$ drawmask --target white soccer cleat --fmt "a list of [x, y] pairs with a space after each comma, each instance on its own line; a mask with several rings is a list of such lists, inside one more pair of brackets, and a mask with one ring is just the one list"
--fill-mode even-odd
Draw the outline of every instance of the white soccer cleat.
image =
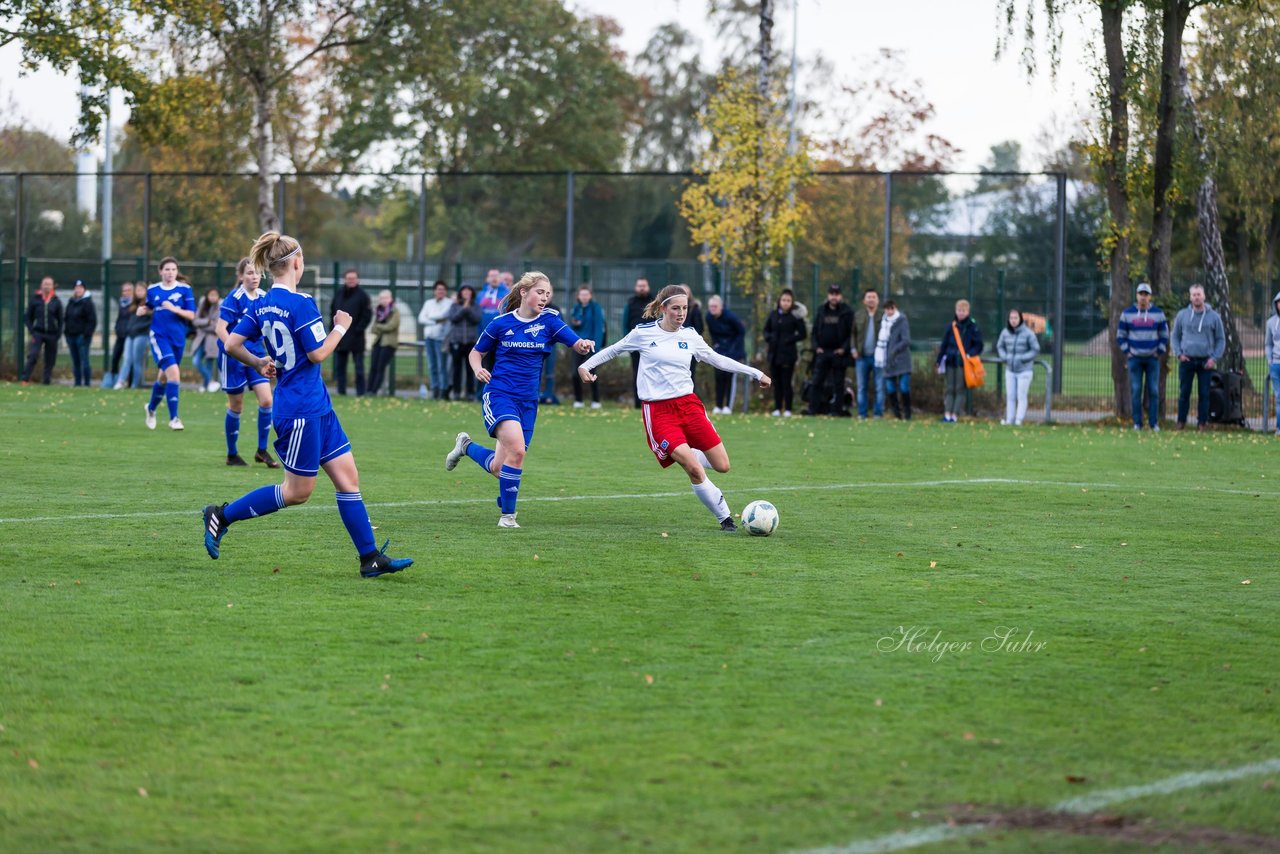
[[169, 426], [171, 430], [178, 431], [184, 430], [184, 424], [179, 418], [175, 417], [169, 421]]
[[155, 412], [144, 404], [145, 418], [145, 424], [148, 430], [155, 430], [157, 425]]
[[516, 522], [516, 513], [511, 513], [509, 514], [501, 514], [497, 526], [500, 528], [511, 528], [513, 529], [522, 527]]
[[457, 434], [454, 447], [445, 457], [445, 471], [452, 471], [460, 460], [465, 455], [468, 445], [472, 442], [469, 434], [464, 431]]

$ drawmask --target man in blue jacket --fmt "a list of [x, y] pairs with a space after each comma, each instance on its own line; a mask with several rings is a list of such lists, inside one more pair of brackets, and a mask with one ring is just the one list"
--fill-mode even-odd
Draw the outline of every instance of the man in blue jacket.
[[1176, 317], [1173, 329], [1171, 344], [1173, 355], [1179, 359], [1179, 395], [1176, 430], [1185, 429], [1189, 408], [1192, 377], [1196, 379], [1198, 403], [1198, 430], [1203, 431], [1207, 426], [1209, 409], [1208, 378], [1225, 351], [1225, 333], [1221, 319], [1217, 312], [1205, 304], [1205, 293], [1202, 284], [1193, 284], [1189, 290], [1190, 305], [1181, 310]]
[[1169, 341], [1168, 323], [1161, 309], [1152, 305], [1152, 288], [1145, 282], [1137, 286], [1136, 303], [1123, 311], [1119, 319], [1116, 332], [1116, 342], [1120, 351], [1126, 355], [1131, 388], [1131, 411], [1135, 430], [1141, 430], [1143, 423], [1142, 394], [1146, 389], [1149, 428], [1158, 432], [1158, 387], [1161, 355], [1168, 353]]

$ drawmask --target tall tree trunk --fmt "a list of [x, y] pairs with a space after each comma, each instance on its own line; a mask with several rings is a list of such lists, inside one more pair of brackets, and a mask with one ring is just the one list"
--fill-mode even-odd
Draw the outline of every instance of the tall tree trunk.
[[1111, 370], [1116, 414], [1123, 419], [1131, 414], [1129, 379], [1124, 355], [1118, 348], [1115, 335], [1121, 314], [1130, 304], [1129, 262], [1129, 199], [1126, 181], [1129, 132], [1127, 88], [1127, 65], [1123, 41], [1123, 19], [1128, 0], [1112, 0], [1100, 4], [1103, 36], [1108, 78], [1109, 122], [1108, 151], [1103, 170], [1112, 241], [1109, 256], [1111, 287], [1109, 306], [1109, 327], [1111, 331]]
[[1150, 281], [1157, 296], [1171, 292], [1170, 258], [1173, 228], [1173, 211], [1168, 196], [1173, 183], [1174, 137], [1177, 121], [1178, 79], [1182, 63], [1182, 38], [1193, 0], [1163, 0], [1161, 26], [1162, 42], [1160, 90], [1157, 111], [1157, 126], [1153, 170], [1154, 198], [1152, 231], [1149, 246]]
[[254, 136], [257, 172], [258, 206], [259, 225], [262, 232], [278, 230], [279, 221], [273, 198], [274, 178], [272, 169], [274, 158], [273, 134], [272, 129], [271, 93], [264, 81], [255, 81], [255, 117]]
[[1226, 346], [1220, 365], [1222, 370], [1242, 372], [1247, 374], [1242, 346], [1231, 303], [1229, 283], [1226, 273], [1225, 258], [1218, 220], [1219, 216], [1215, 182], [1212, 170], [1211, 146], [1200, 120], [1190, 88], [1187, 72], [1183, 66], [1179, 75], [1180, 90], [1197, 148], [1196, 154], [1203, 176], [1196, 194], [1198, 231], [1203, 261], [1206, 273], [1205, 289], [1207, 301], [1218, 311], [1223, 323]]

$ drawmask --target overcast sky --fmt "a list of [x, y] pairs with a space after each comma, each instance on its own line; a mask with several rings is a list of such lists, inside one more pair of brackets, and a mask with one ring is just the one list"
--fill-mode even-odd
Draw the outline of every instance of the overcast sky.
[[[908, 76], [922, 80], [924, 94], [938, 110], [931, 129], [962, 149], [952, 168], [969, 171], [986, 162], [991, 144], [1010, 139], [1020, 141], [1027, 152], [1037, 152], [1037, 140], [1049, 126], [1061, 142], [1081, 121], [1094, 77], [1085, 60], [1092, 31], [1074, 18], [1064, 21], [1066, 34], [1063, 54], [1067, 59], [1053, 84], [1046, 72], [1029, 81], [1015, 57], [994, 60], [997, 27], [996, 0], [799, 0], [798, 50], [802, 58], [820, 52], [835, 65], [837, 74], [853, 82], [858, 69], [882, 47], [901, 51]], [[0, 105], [16, 109], [32, 126], [64, 139], [69, 136], [78, 115], [75, 80], [49, 69], [19, 78], [17, 48], [11, 45], [0, 50]], [[579, 12], [609, 15], [622, 26], [621, 45], [631, 56], [642, 50], [656, 26], [673, 19], [702, 38], [709, 61], [717, 55], [711, 32], [706, 23], [706, 0], [568, 0]], [[778, 15], [774, 41], [785, 62], [791, 48], [792, 14], [788, 9]], [[1039, 163], [1025, 162], [1024, 168], [1036, 168]]]

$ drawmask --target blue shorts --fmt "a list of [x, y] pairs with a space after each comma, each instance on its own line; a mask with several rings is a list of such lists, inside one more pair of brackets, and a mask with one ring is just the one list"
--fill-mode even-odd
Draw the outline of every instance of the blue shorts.
[[184, 354], [186, 342], [186, 337], [176, 340], [158, 336], [153, 330], [149, 334], [149, 343], [152, 354], [159, 368], [163, 371], [169, 367], [181, 364]]
[[482, 398], [482, 407], [485, 426], [489, 436], [495, 437], [497, 425], [503, 421], [512, 420], [520, 424], [523, 433], [526, 448], [530, 445], [536, 421], [538, 406], [536, 401], [518, 400], [499, 393], [486, 391]]
[[251, 387], [270, 381], [258, 372], [222, 351], [219, 357], [220, 381], [224, 391], [230, 394], [239, 394], [244, 392], [246, 386]]
[[301, 476], [316, 476], [322, 464], [351, 451], [350, 443], [341, 426], [335, 412], [331, 411], [322, 416], [309, 418], [272, 419], [277, 436], [274, 447], [281, 462], [287, 471]]

